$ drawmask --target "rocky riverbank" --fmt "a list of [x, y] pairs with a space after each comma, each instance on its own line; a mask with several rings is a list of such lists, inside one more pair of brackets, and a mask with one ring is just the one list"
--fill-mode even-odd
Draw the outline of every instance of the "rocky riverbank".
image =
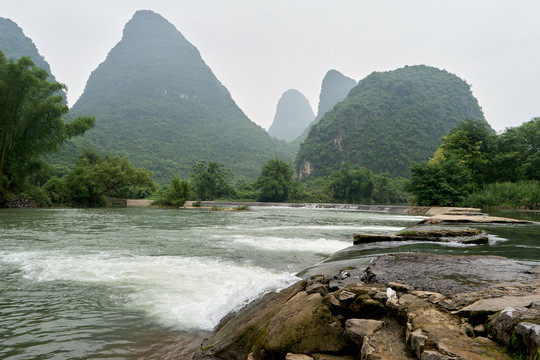
[[240, 311], [223, 320], [213, 335], [204, 341], [196, 359], [313, 359], [317, 360], [378, 359], [510, 359], [518, 357], [531, 360], [540, 355], [540, 269], [500, 257], [454, 256], [416, 253], [387, 255], [376, 258], [368, 267], [345, 269], [333, 277], [315, 276], [299, 282], [282, 292], [269, 294]]
[[[540, 268], [495, 256], [458, 256], [423, 253], [398, 253], [376, 257], [369, 265], [349, 266], [329, 275], [328, 266], [314, 267], [305, 272], [305, 279], [279, 293], [271, 293], [223, 320], [214, 333], [204, 341], [194, 359], [280, 359], [295, 360], [408, 359], [433, 360], [466, 359], [514, 359], [539, 360], [540, 353]], [[451, 225], [451, 230], [439, 224], [502, 222], [517, 223], [512, 219], [493, 218], [479, 213], [477, 209], [422, 208], [398, 210], [430, 216], [426, 224], [408, 229], [400, 234], [388, 236], [355, 234], [355, 242], [414, 240], [425, 241], [457, 241], [470, 244], [484, 244], [486, 237], [481, 230]]]

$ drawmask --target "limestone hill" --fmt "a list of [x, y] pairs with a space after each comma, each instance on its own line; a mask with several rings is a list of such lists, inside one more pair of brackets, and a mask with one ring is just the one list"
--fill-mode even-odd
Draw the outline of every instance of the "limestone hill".
[[358, 85], [352, 89], [346, 99], [339, 103], [323, 116], [319, 122], [312, 127], [307, 138], [302, 144], [296, 159], [296, 167], [301, 177], [327, 175], [341, 167], [343, 163], [358, 164], [378, 173], [387, 172], [392, 175], [409, 176], [408, 166], [413, 162], [427, 160], [439, 146], [443, 137], [462, 120], [473, 119], [485, 120], [481, 109], [466, 82], [455, 75], [443, 70], [422, 65], [417, 65], [386, 72], [375, 72], [360, 81]]
[[310, 128], [322, 118], [324, 114], [332, 109], [336, 104], [344, 99], [352, 88], [358, 83], [355, 80], [348, 77], [336, 70], [329, 70], [323, 79], [321, 87], [317, 114], [313, 121], [308, 125], [300, 136], [295, 141], [299, 149], [299, 145], [307, 138]]
[[293, 155], [287, 144], [270, 137], [265, 130], [249, 120], [232, 99], [230, 94], [204, 62], [198, 50], [168, 21], [153, 11], [137, 11], [125, 26], [122, 39], [109, 53], [105, 61], [92, 73], [80, 98], [70, 112], [70, 116], [95, 115], [96, 125], [78, 145], [97, 147], [100, 151], [128, 155], [133, 163], [153, 171], [158, 181], [167, 181], [175, 174], [186, 175], [194, 164], [202, 160], [221, 162], [235, 174], [251, 179], [257, 176], [263, 163], [276, 156], [291, 161]]
[[14, 22], [12, 20], [0, 17], [0, 49], [7, 58], [18, 59], [23, 56], [30, 57], [36, 66], [45, 70], [46, 70], [49, 75], [49, 80], [55, 82], [56, 80], [52, 72], [49, 64], [39, 52], [38, 49], [31, 39], [26, 36], [21, 28]]
[[302, 134], [307, 127], [313, 120], [315, 116], [311, 107], [308, 101], [302, 93], [294, 89], [290, 89], [283, 94], [279, 100], [276, 109], [276, 113], [273, 122], [268, 131], [268, 133], [278, 139], [288, 141], [292, 141]]

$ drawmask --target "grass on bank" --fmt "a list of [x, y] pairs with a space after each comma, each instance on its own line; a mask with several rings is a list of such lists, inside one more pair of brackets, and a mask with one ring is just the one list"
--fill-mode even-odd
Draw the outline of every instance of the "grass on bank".
[[211, 206], [210, 211], [248, 211], [252, 210], [250, 206], [246, 204], [244, 204], [232, 208], [222, 207], [221, 207], [214, 205]]
[[534, 180], [528, 180], [515, 183], [508, 182], [488, 184], [480, 190], [473, 192], [464, 199], [462, 205], [466, 206], [482, 208], [497, 208], [512, 209], [535, 210], [540, 209], [540, 181]]

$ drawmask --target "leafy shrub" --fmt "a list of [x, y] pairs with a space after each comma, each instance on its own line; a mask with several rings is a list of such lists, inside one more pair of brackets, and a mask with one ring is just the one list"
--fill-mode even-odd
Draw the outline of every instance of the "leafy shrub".
[[32, 186], [26, 190], [24, 194], [20, 194], [33, 200], [38, 207], [50, 207], [52, 204], [51, 200], [48, 195], [47, 191], [40, 187], [34, 186]]
[[248, 211], [252, 210], [250, 206], [246, 204], [242, 205], [240, 205], [235, 207], [234, 206], [232, 210], [237, 211]]
[[183, 206], [186, 200], [190, 197], [191, 191], [189, 183], [186, 181], [181, 180], [179, 176], [175, 175], [168, 188], [166, 194], [166, 202], [171, 205], [178, 207]]

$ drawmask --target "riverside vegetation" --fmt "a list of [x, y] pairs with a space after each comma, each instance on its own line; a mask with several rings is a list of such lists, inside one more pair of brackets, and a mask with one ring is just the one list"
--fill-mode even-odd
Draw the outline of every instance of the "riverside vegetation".
[[[71, 169], [66, 166], [46, 164], [42, 156], [55, 150], [67, 139], [81, 135], [93, 126], [94, 118], [82, 117], [70, 122], [61, 120], [68, 109], [58, 92], [64, 86], [48, 81], [46, 72], [35, 67], [30, 59], [9, 60], [1, 55], [1, 75], [6, 79], [21, 79], [6, 90], [2, 114], [1, 202], [5, 207], [13, 199], [19, 196], [29, 197], [39, 206], [97, 206], [106, 204], [106, 197], [122, 197], [143, 198], [152, 195], [161, 204], [180, 206], [187, 200], [233, 199], [238, 200], [317, 202], [340, 202], [374, 204], [404, 204], [413, 201], [420, 205], [466, 205], [484, 207], [502, 206], [516, 208], [539, 209], [540, 147], [540, 118], [536, 118], [518, 127], [507, 129], [503, 134], [495, 134], [483, 120], [464, 120], [445, 137], [429, 162], [414, 163], [411, 167], [412, 178], [393, 177], [387, 173], [375, 173], [368, 168], [346, 162], [328, 175], [295, 180], [292, 164], [278, 158], [268, 160], [261, 168], [259, 179], [252, 182], [241, 179], [235, 181], [232, 171], [215, 161], [200, 161], [193, 166], [189, 182], [175, 175], [169, 185], [157, 186], [152, 179], [152, 173], [143, 168], [137, 168], [125, 157], [83, 150]], [[26, 93], [17, 98], [11, 90], [26, 83]], [[15, 105], [25, 103], [25, 113], [16, 113]]]
[[[65, 104], [65, 87], [55, 82], [48, 65], [39, 54], [36, 47], [13, 22], [3, 18], [0, 24], [5, 35], [0, 38], [0, 45], [7, 55], [1, 58], [2, 93], [0, 178], [1, 192], [0, 202], [4, 207], [17, 198], [31, 198], [33, 202], [15, 201], [10, 204], [35, 204], [39, 206], [99, 206], [106, 203], [106, 197], [152, 198], [163, 205], [180, 206], [187, 200], [241, 200], [386, 204], [450, 205], [539, 209], [540, 154], [539, 117], [497, 135], [488, 125], [466, 82], [445, 71], [426, 66], [409, 66], [394, 71], [374, 73], [357, 83], [334, 70], [328, 72], [323, 81], [318, 114], [309, 131], [298, 138], [304, 140], [293, 166], [294, 153], [300, 144], [297, 140], [289, 145], [274, 139], [246, 118], [202, 59], [197, 49], [161, 16], [150, 11], [139, 11], [126, 25], [122, 39], [92, 75], [82, 96], [71, 110]], [[37, 68], [29, 58], [14, 59], [26, 54], [39, 63]], [[146, 73], [144, 78], [128, 75]]]

